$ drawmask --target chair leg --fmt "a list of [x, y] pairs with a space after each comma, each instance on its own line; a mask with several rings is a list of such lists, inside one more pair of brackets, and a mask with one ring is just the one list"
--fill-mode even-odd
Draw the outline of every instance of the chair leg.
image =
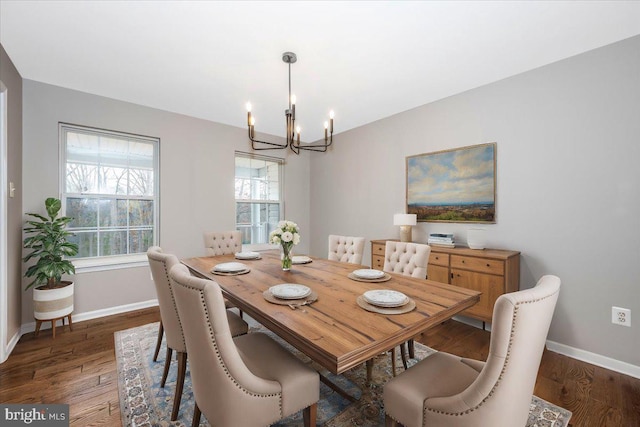
[[367, 384], [370, 384], [372, 380], [373, 360], [374, 359], [370, 359], [366, 361], [366, 378]]
[[196, 402], [194, 408], [194, 413], [192, 423], [192, 427], [198, 427], [200, 423], [201, 416], [201, 412]]
[[385, 427], [397, 427], [398, 425], [398, 423], [394, 419], [389, 416], [385, 414]]
[[307, 427], [315, 427], [316, 425], [317, 411], [317, 403], [313, 403], [313, 404], [307, 407], [303, 410], [303, 414], [304, 426]]
[[395, 377], [396, 375], [396, 352], [395, 347], [390, 351], [391, 355], [391, 360], [392, 372], [392, 376]]
[[73, 331], [73, 327], [71, 314], [69, 314], [68, 317], [69, 323], [69, 327], [70, 331]]
[[406, 351], [405, 347], [405, 343], [403, 343], [399, 345], [400, 349], [400, 350], [402, 362], [404, 369], [407, 370], [408, 368]]
[[177, 418], [180, 406], [186, 372], [187, 353], [183, 352], [177, 352], [178, 366], [175, 394], [174, 397], [174, 402], [171, 417], [171, 421], [175, 421]]
[[161, 346], [164, 330], [162, 321], [160, 321], [158, 335], [157, 342], [154, 354], [153, 361], [157, 361], [157, 359]]
[[172, 354], [173, 350], [169, 347], [167, 347], [167, 349], [165, 359], [165, 363], [164, 370], [161, 382], [161, 387], [164, 387], [165, 385], [171, 362]]
[[415, 359], [415, 346], [414, 339], [410, 339], [408, 342], [408, 347], [409, 357], [413, 359], [414, 357]]
[[55, 320], [51, 320], [52, 328], [53, 339], [55, 340], [56, 334], [56, 320], [54, 319]]

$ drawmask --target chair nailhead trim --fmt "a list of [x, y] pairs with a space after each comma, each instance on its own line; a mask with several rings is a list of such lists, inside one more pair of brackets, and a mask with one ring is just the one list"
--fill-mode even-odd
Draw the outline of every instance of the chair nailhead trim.
[[166, 263], [164, 260], [160, 261], [156, 260], [152, 260], [155, 262], [161, 262], [164, 270], [166, 279], [168, 284], [169, 291], [174, 309], [179, 326], [182, 340], [183, 349], [186, 349], [186, 342], [185, 342], [183, 329], [175, 300], [173, 289], [171, 285], [171, 280], [168, 272]]

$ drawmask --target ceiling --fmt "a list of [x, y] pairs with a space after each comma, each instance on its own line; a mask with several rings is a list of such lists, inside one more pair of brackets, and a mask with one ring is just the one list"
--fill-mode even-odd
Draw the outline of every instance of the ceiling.
[[334, 109], [336, 134], [370, 122], [571, 56], [640, 34], [640, 1], [428, 1], [324, 2], [102, 1], [0, 1], [0, 41], [24, 78], [240, 127], [246, 127], [245, 102], [252, 101], [257, 131], [283, 136], [288, 92], [288, 68], [281, 58], [283, 51], [295, 51], [299, 61], [292, 65], [292, 91], [297, 97], [296, 113], [304, 141], [311, 142], [321, 138], [329, 110]]

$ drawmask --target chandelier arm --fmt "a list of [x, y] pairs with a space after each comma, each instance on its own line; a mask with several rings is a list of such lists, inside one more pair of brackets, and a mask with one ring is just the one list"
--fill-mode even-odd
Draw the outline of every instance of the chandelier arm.
[[[286, 148], [288, 144], [283, 144], [266, 141], [257, 140], [251, 136], [251, 132], [249, 129], [249, 138], [251, 142], [252, 148], [254, 150], [258, 151], [262, 150], [281, 149], [286, 149]], [[255, 145], [258, 144], [268, 145], [270, 147], [265, 147], [257, 146]]]
[[298, 150], [297, 155], [299, 152], [299, 150], [303, 150], [319, 152], [326, 152], [328, 148], [328, 147], [332, 145], [332, 133], [329, 138], [325, 142], [324, 144], [309, 144], [305, 145], [297, 144], [295, 146]]

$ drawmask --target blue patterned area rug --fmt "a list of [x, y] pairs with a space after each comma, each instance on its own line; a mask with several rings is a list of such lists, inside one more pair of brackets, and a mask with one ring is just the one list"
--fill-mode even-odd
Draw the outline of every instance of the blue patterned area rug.
[[[177, 370], [177, 362], [173, 360], [165, 387], [160, 387], [166, 349], [164, 339], [157, 363], [152, 360], [157, 338], [158, 322], [114, 333], [118, 376], [118, 387], [123, 426], [148, 427], [186, 427], [191, 425], [194, 403], [188, 367], [178, 420], [170, 421]], [[322, 383], [318, 408], [317, 425], [329, 427], [365, 426], [384, 426], [384, 415], [381, 397], [383, 384], [391, 377], [390, 359], [388, 354], [379, 355], [374, 362], [372, 385], [366, 386], [366, 371], [363, 365], [340, 375], [334, 375], [317, 365], [304, 355], [250, 319], [251, 330], [266, 332], [306, 363], [310, 364], [352, 396], [358, 399], [352, 404]], [[526, 427], [566, 427], [572, 413], [534, 396], [532, 400], [529, 419]], [[279, 427], [303, 426], [301, 412], [273, 425]], [[409, 361], [410, 366], [435, 351], [416, 342], [416, 359]], [[210, 427], [203, 413], [201, 427]], [[398, 355], [397, 366], [402, 366]]]

